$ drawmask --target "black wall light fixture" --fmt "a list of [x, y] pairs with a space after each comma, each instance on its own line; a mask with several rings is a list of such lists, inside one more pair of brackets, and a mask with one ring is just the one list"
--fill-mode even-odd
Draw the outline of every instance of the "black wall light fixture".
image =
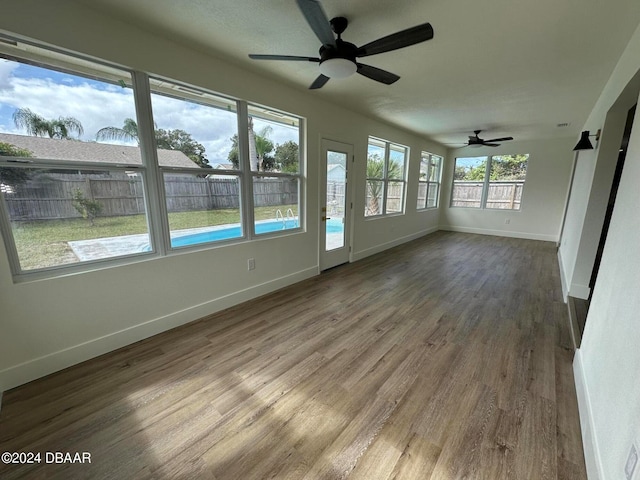
[[582, 131], [580, 139], [572, 151], [588, 150], [592, 150], [594, 148], [589, 138], [591, 136], [596, 136], [596, 145], [599, 140], [601, 131], [600, 128], [595, 135], [590, 135], [589, 131]]

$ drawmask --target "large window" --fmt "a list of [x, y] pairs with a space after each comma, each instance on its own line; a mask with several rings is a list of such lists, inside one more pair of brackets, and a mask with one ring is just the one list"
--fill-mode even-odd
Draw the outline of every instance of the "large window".
[[404, 213], [406, 183], [405, 176], [406, 164], [408, 156], [408, 147], [370, 137], [368, 143], [366, 183], [365, 216], [369, 217]]
[[5, 243], [10, 250], [10, 257], [22, 272], [140, 253], [142, 248], [151, 243], [147, 212], [145, 170], [139, 148], [134, 144], [125, 144], [113, 138], [103, 139], [102, 143], [96, 143], [96, 133], [112, 118], [136, 118], [131, 76], [128, 72], [96, 65], [96, 72], [101, 76], [75, 73], [65, 66], [51, 66], [35, 58], [28, 60], [0, 57], [0, 69], [5, 73], [0, 86], [0, 180], [3, 202], [2, 219]]
[[254, 232], [258, 235], [299, 228], [301, 224], [299, 213], [300, 209], [300, 188], [301, 178], [300, 155], [300, 128], [299, 119], [282, 113], [249, 104], [248, 111], [249, 155], [254, 211]]
[[422, 209], [437, 208], [440, 188], [440, 180], [442, 164], [442, 157], [426, 152], [422, 151], [418, 184], [417, 209]]
[[[188, 247], [192, 245], [236, 239], [244, 235], [241, 222], [241, 182], [237, 155], [238, 123], [235, 101], [216, 96], [203, 91], [151, 78], [151, 98], [158, 163], [162, 174], [168, 221], [172, 248]], [[235, 146], [236, 156], [230, 155]]]
[[90, 264], [137, 256], [169, 254], [174, 249], [248, 240], [262, 234], [301, 229], [301, 203], [304, 170], [300, 154], [301, 120], [295, 116], [216, 95], [208, 91], [62, 54], [32, 45], [0, 42], [0, 225], [14, 275], [53, 275], [53, 269], [82, 270]]
[[517, 154], [482, 157], [476, 157], [456, 158], [455, 162], [451, 206], [456, 207], [519, 210], [521, 206], [529, 154]]

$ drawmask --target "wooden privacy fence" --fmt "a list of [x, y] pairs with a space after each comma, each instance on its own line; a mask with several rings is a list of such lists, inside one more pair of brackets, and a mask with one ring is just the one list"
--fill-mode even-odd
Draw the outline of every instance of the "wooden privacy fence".
[[[519, 210], [521, 204], [524, 182], [502, 181], [490, 181], [487, 194], [486, 208], [497, 209], [512, 209]], [[482, 202], [483, 182], [467, 182], [455, 181], [453, 188], [451, 206], [456, 207], [480, 207]]]
[[[365, 215], [368, 216], [382, 214], [383, 200], [383, 188], [382, 181], [374, 180], [367, 180], [367, 184], [365, 204]], [[403, 212], [403, 204], [404, 182], [388, 182], [386, 196], [386, 213]], [[371, 194], [375, 192], [375, 197]]]
[[344, 181], [336, 181], [328, 180], [326, 186], [327, 197], [326, 200], [328, 214], [344, 217], [345, 211], [345, 187], [346, 185]]
[[[75, 191], [80, 190], [86, 199], [98, 201], [102, 206], [101, 216], [108, 217], [140, 214], [145, 212], [143, 185], [140, 176], [123, 175], [77, 174], [48, 174], [30, 180], [13, 188], [14, 192], [4, 195], [11, 220], [32, 220], [76, 218], [81, 216], [74, 207], [72, 198]], [[240, 208], [240, 185], [237, 177], [223, 178], [204, 178], [174, 175], [165, 177], [165, 190], [168, 212]], [[294, 204], [298, 202], [298, 179], [275, 178], [254, 178], [254, 206], [265, 206]]]

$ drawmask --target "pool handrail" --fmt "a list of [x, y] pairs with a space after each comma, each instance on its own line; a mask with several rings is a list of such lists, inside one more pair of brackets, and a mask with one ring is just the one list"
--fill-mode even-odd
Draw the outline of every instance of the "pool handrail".
[[284, 215], [283, 215], [281, 210], [279, 209], [277, 209], [275, 217], [277, 222], [279, 216], [282, 220], [282, 225], [283, 223], [282, 229], [286, 229], [286, 225]]

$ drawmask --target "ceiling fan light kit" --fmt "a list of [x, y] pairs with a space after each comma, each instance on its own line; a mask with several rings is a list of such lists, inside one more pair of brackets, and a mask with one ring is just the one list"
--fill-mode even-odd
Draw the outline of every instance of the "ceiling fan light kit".
[[309, 88], [314, 89], [320, 88], [332, 78], [345, 78], [357, 73], [378, 82], [389, 85], [400, 79], [398, 75], [375, 67], [357, 62], [357, 58], [388, 52], [420, 43], [432, 39], [434, 35], [432, 25], [426, 23], [386, 36], [360, 47], [345, 41], [340, 37], [348, 25], [348, 20], [344, 17], [338, 17], [328, 20], [319, 0], [297, 0], [297, 4], [310, 27], [322, 44], [319, 51], [320, 57], [312, 57], [266, 54], [249, 54], [250, 59], [260, 60], [305, 61], [319, 64], [320, 75], [316, 78]]
[[342, 58], [330, 58], [320, 63], [319, 68], [321, 74], [331, 78], [346, 78], [356, 73], [357, 69], [356, 63], [350, 60]]

